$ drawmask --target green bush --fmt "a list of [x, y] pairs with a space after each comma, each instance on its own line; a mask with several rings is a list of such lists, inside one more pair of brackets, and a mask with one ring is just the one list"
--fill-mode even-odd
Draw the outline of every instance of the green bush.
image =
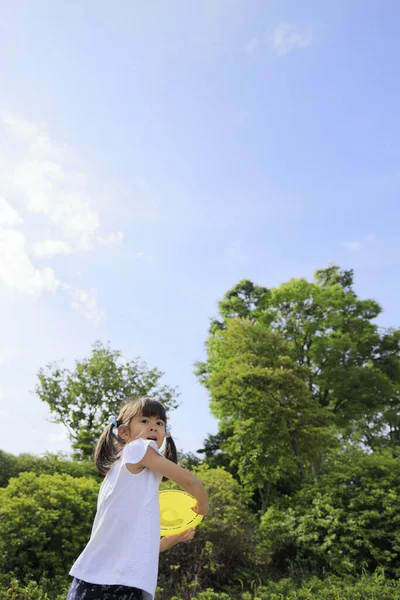
[[[208, 589], [204, 591], [199, 593], [193, 600], [232, 600], [232, 596], [225, 593], [220, 593], [216, 592], [211, 589]], [[181, 599], [175, 596], [170, 599], [173, 600], [181, 600]]]
[[386, 580], [382, 572], [379, 571], [372, 575], [364, 575], [359, 580], [345, 579], [333, 576], [321, 580], [315, 577], [305, 581], [298, 585], [288, 578], [275, 583], [270, 583], [266, 586], [259, 588], [256, 592], [253, 600], [400, 600], [400, 586], [399, 582], [392, 580]]
[[341, 575], [360, 573], [364, 570], [372, 572], [379, 567], [384, 567], [389, 576], [398, 577], [400, 572], [400, 462], [385, 454], [367, 455], [353, 449], [336, 457], [329, 466], [329, 472], [313, 484], [306, 486], [289, 501], [270, 507], [261, 519], [260, 531], [262, 540], [259, 549], [259, 558], [271, 569], [275, 569], [282, 574], [302, 571], [314, 574], [335, 573]]
[[50, 581], [43, 579], [38, 583], [33, 580], [25, 585], [20, 583], [16, 578], [0, 575], [0, 600], [65, 600], [70, 585], [70, 581], [64, 580], [56, 580]]
[[[190, 596], [191, 600], [400, 600], [400, 582], [393, 580], [387, 580], [382, 572], [377, 571], [374, 575], [365, 575], [358, 579], [345, 579], [333, 576], [324, 579], [312, 578], [299, 583], [291, 579], [283, 579], [277, 582], [270, 582], [266, 585], [258, 588], [253, 592], [246, 592], [235, 590], [228, 592], [217, 592], [212, 589], [208, 589], [194, 596]], [[170, 600], [183, 600], [183, 596], [175, 596]]]
[[[222, 468], [212, 469], [202, 466], [195, 472], [209, 492], [210, 511], [196, 531], [195, 538], [188, 544], [180, 544], [161, 554], [159, 580], [161, 590], [157, 596], [157, 600], [169, 600], [175, 595], [181, 594], [185, 600], [203, 589], [212, 588], [218, 592], [227, 587], [244, 584], [250, 578], [253, 566], [252, 559], [254, 548], [254, 534], [257, 529], [256, 517], [247, 509], [248, 496], [234, 478]], [[170, 482], [167, 487], [174, 487]]]
[[66, 576], [70, 567], [89, 539], [95, 511], [99, 484], [91, 478], [76, 478], [66, 475], [36, 475], [32, 473], [21, 473], [18, 478], [11, 479], [8, 487], [0, 489], [0, 572], [5, 575], [12, 573], [25, 584], [32, 580], [37, 582], [43, 577], [53, 578]]
[[[363, 576], [357, 580], [347, 579], [331, 576], [323, 580], [314, 578], [298, 583], [290, 579], [283, 579], [278, 582], [271, 582], [267, 585], [257, 588], [254, 593], [235, 590], [224, 592], [218, 592], [210, 588], [190, 596], [191, 600], [400, 600], [400, 582], [393, 580], [386, 580], [383, 573], [377, 572], [373, 575]], [[0, 600], [65, 600], [70, 581], [60, 580], [56, 583], [44, 579], [40, 583], [32, 582], [25, 585], [21, 584], [15, 579], [0, 578]], [[183, 600], [183, 596], [173, 596], [170, 600]]]
[[80, 462], [74, 461], [66, 454], [60, 453], [54, 454], [48, 453], [43, 456], [37, 456], [30, 454], [22, 454], [15, 456], [0, 450], [0, 487], [5, 487], [12, 477], [17, 477], [20, 472], [32, 472], [38, 475], [43, 474], [67, 474], [73, 477], [94, 477], [100, 480], [102, 479], [92, 461], [84, 461]]

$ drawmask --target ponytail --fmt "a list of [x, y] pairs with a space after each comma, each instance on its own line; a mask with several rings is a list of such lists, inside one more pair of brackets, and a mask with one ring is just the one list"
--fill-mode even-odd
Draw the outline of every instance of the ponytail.
[[[166, 444], [165, 448], [164, 453], [163, 452], [165, 458], [177, 464], [178, 460], [177, 455], [177, 451], [175, 443], [173, 439], [170, 435], [167, 435], [166, 440]], [[164, 477], [163, 477], [162, 481], [164, 482], [168, 481], [168, 478]]]
[[164, 457], [173, 462], [174, 462], [176, 465], [178, 461], [177, 456], [177, 451], [175, 443], [172, 437], [168, 436], [167, 438], [166, 436], [166, 446], [164, 452]]
[[99, 438], [94, 454], [94, 458], [97, 469], [104, 475], [107, 473], [112, 465], [118, 457], [124, 445], [123, 441], [113, 433], [115, 425], [113, 422], [107, 426]]

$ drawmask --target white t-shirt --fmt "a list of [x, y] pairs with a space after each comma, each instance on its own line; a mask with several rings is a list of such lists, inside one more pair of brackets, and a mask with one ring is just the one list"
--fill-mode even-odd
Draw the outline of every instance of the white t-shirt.
[[158, 489], [163, 476], [145, 468], [139, 474], [133, 474], [124, 466], [128, 463], [135, 464], [142, 460], [149, 445], [159, 452], [156, 444], [153, 440], [138, 439], [126, 445], [120, 458], [115, 461], [102, 483], [99, 493], [96, 514], [89, 542], [72, 567], [69, 574], [88, 583], [131, 586], [144, 590], [144, 600], [153, 600], [157, 583], [160, 536], [160, 515]]

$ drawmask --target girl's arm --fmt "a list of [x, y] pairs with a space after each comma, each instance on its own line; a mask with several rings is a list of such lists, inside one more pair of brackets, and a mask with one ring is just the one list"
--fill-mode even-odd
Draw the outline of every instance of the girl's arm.
[[199, 479], [188, 471], [172, 462], [161, 455], [149, 446], [144, 457], [139, 465], [148, 468], [160, 474], [179, 485], [187, 492], [195, 497], [197, 504], [193, 509], [196, 513], [204, 515], [208, 513], [208, 497], [207, 493]]

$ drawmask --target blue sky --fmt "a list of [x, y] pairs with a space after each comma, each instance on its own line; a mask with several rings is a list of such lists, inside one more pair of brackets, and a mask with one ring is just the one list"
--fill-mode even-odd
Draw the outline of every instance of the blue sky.
[[51, 2], [21, 0], [3, 7], [0, 28], [0, 293], [0, 448], [13, 453], [69, 450], [63, 429], [49, 422], [47, 407], [32, 394], [37, 370], [50, 361], [64, 359], [66, 367], [89, 354], [94, 340], [108, 341], [128, 358], [139, 356], [165, 372], [165, 382], [180, 388], [182, 406], [171, 416], [178, 447], [194, 452], [217, 426], [208, 410], [208, 396], [193, 376], [193, 363], [202, 358], [209, 320], [216, 312], [218, 299], [243, 277], [265, 286], [275, 286], [291, 277], [312, 277], [313, 272], [332, 261], [355, 270], [358, 294], [376, 299], [383, 305], [382, 326], [400, 326], [397, 309], [399, 293], [400, 87], [398, 75], [400, 6], [394, 1], [318, 1], [188, 0]]

